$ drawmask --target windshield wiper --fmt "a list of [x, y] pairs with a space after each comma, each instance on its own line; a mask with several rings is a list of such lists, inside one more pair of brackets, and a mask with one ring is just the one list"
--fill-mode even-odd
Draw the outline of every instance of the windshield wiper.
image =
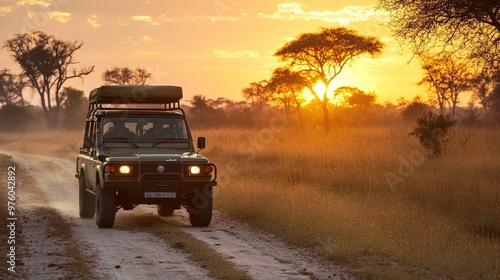
[[181, 140], [182, 142], [183, 139], [179, 139], [175, 137], [171, 137], [165, 138], [166, 137], [162, 137], [160, 138], [153, 138], [156, 139], [161, 139], [161, 141], [156, 142], [151, 146], [154, 147], [159, 144], [169, 142], [171, 142], [171, 140], [179, 140], [177, 141], [175, 142], [180, 142], [178, 141]]
[[[109, 137], [104, 140], [115, 140], [119, 139], [118, 140], [128, 139], [130, 138], [124, 137]], [[118, 143], [126, 143], [131, 144], [137, 148], [139, 148], [139, 146], [134, 143], [130, 141], [125, 141], [121, 142]], [[118, 142], [113, 142], [116, 143]]]

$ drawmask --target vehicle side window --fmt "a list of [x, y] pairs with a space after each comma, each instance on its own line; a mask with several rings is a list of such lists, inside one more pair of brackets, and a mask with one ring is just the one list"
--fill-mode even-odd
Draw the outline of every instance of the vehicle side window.
[[95, 121], [87, 121], [86, 128], [85, 132], [84, 139], [83, 147], [85, 151], [89, 151], [91, 148], [95, 143]]

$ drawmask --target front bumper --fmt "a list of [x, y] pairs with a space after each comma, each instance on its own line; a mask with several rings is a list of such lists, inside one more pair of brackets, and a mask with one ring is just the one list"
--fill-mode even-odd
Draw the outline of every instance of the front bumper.
[[[104, 182], [101, 183], [102, 187], [112, 189], [123, 195], [144, 198], [145, 192], [175, 192], [178, 197], [184, 196], [191, 193], [196, 189], [204, 189], [213, 187], [217, 185], [217, 170], [214, 164], [208, 163], [200, 163], [203, 167], [210, 166], [214, 169], [210, 174], [189, 175], [188, 168], [194, 163], [185, 163], [165, 164], [165, 162], [150, 162], [146, 163], [122, 163], [132, 165], [133, 172], [129, 175], [116, 175], [104, 174]], [[157, 166], [162, 165], [164, 170], [163, 172], [159, 172]]]

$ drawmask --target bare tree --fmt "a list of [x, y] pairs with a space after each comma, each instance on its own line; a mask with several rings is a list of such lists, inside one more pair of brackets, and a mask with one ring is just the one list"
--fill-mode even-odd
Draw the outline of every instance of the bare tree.
[[23, 95], [23, 90], [27, 87], [27, 83], [23, 76], [14, 74], [10, 72], [10, 70], [6, 68], [0, 71], [0, 104], [4, 105], [9, 104], [14, 104], [19, 105], [23, 107], [25, 106], [25, 101]]
[[[82, 42], [76, 42], [63, 41], [56, 38], [41, 31], [30, 31], [32, 32], [21, 34], [16, 34], [13, 39], [8, 40], [4, 45], [5, 48], [12, 52], [12, 56], [22, 69], [22, 74], [28, 79], [30, 86], [38, 92], [46, 120], [51, 128], [56, 127], [58, 122], [59, 112], [61, 105], [60, 91], [67, 80], [75, 78], [81, 78], [93, 72], [94, 66], [86, 68], [76, 69], [69, 69], [70, 66], [79, 63], [74, 60], [74, 53], [82, 47]], [[51, 104], [54, 100], [55, 104]]]
[[439, 56], [435, 57], [429, 55], [419, 54], [421, 61], [421, 66], [424, 71], [424, 77], [419, 83], [419, 85], [426, 85], [431, 92], [433, 92], [440, 109], [440, 113], [443, 114], [447, 103], [453, 115], [455, 114], [455, 110], [459, 101], [459, 95], [463, 92], [469, 90], [471, 86], [470, 82], [472, 78], [472, 74], [467, 64], [459, 61], [453, 57], [453, 54], [445, 52]]
[[401, 43], [406, 43], [415, 54], [438, 48], [441, 52], [451, 50], [464, 54], [470, 58], [477, 58], [498, 66], [500, 50], [500, 1], [495, 0], [442, 0], [438, 1], [420, 0], [378, 0], [378, 8], [388, 11], [389, 17], [387, 24], [392, 30], [394, 35]]
[[146, 84], [147, 80], [152, 77], [152, 74], [145, 69], [138, 67], [134, 70], [127, 67], [114, 67], [113, 69], [107, 70], [103, 73], [101, 77], [105, 84], [128, 85], [142, 85]]
[[249, 87], [242, 89], [243, 94], [247, 101], [250, 100], [254, 109], [258, 113], [262, 111], [262, 110], [267, 104], [271, 99], [272, 95], [272, 91], [269, 85], [269, 81], [263, 80], [259, 82], [252, 82]]
[[[329, 86], [333, 80], [339, 75], [347, 64], [352, 62], [358, 57], [364, 55], [376, 56], [380, 54], [384, 45], [378, 38], [359, 35], [356, 31], [345, 28], [322, 28], [319, 32], [302, 34], [297, 38], [289, 42], [275, 52], [275, 56], [277, 56], [283, 61], [288, 63], [288, 67], [293, 70], [300, 73], [307, 80], [307, 86], [316, 99], [321, 105], [324, 121], [325, 131], [328, 132], [330, 127], [328, 109], [328, 99], [327, 94]], [[315, 86], [318, 81], [322, 82], [325, 86], [324, 92], [316, 92]]]

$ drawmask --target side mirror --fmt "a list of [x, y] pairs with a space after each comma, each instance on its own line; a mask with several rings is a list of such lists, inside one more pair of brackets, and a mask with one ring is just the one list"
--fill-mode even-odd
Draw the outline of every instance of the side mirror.
[[84, 137], [83, 147], [84, 149], [88, 149], [92, 147], [92, 142], [90, 138], [91, 137]]
[[197, 142], [197, 147], [199, 150], [200, 151], [205, 148], [206, 144], [206, 140], [205, 137], [198, 137]]

